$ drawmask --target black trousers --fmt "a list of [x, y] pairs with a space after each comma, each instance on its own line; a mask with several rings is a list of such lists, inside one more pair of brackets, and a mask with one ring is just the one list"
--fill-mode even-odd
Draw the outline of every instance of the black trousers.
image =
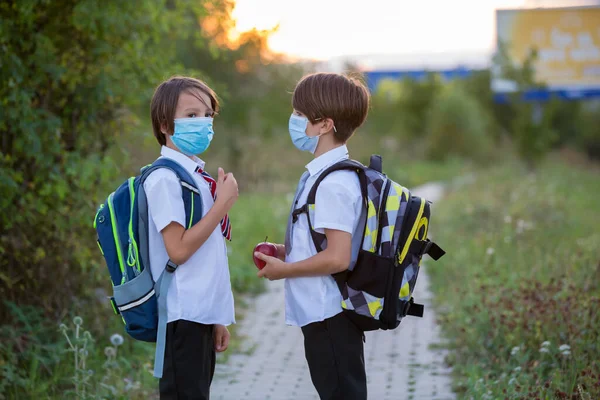
[[159, 382], [160, 400], [208, 400], [210, 396], [210, 388], [215, 368], [215, 356], [213, 333], [214, 329], [213, 325], [206, 325], [184, 320], [179, 320], [167, 324], [167, 329], [163, 375]]
[[364, 361], [364, 334], [343, 312], [321, 322], [312, 323], [301, 328], [304, 335], [305, 354], [308, 364], [312, 381], [319, 395], [321, 400], [363, 400], [367, 399], [366, 375]]

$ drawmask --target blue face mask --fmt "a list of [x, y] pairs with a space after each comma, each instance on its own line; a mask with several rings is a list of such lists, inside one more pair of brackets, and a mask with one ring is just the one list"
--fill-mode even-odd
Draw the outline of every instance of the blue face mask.
[[295, 147], [302, 151], [306, 151], [310, 152], [314, 154], [317, 147], [320, 136], [308, 136], [306, 133], [306, 129], [308, 125], [308, 118], [299, 116], [292, 114], [289, 120], [289, 130], [290, 136]]
[[213, 127], [213, 117], [198, 117], [196, 118], [180, 118], [174, 120], [174, 134], [170, 137], [176, 147], [184, 154], [189, 156], [196, 155], [203, 153], [209, 146], [214, 134]]

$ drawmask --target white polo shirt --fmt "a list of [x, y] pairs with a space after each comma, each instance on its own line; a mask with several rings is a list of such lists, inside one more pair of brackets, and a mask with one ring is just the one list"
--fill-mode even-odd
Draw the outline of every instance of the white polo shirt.
[[[186, 320], [206, 324], [217, 324], [228, 325], [235, 323], [233, 294], [231, 288], [226, 245], [219, 224], [205, 242], [188, 260], [177, 268], [167, 295], [168, 322], [179, 320]], [[173, 221], [185, 227], [185, 213], [181, 186], [178, 178], [172, 171], [163, 168], [152, 172], [144, 183], [148, 204], [150, 266], [153, 277], [156, 281], [164, 269], [169, 258], [164, 243], [161, 231]], [[200, 191], [203, 204], [203, 216], [213, 206], [214, 201], [207, 182], [195, 170], [199, 166], [204, 170], [204, 162], [195, 156], [193, 160], [179, 152], [164, 146], [161, 150], [161, 156], [174, 160], [186, 169], [194, 179]]]
[[[313, 227], [319, 232], [324, 233], [324, 229], [333, 229], [355, 234], [362, 209], [362, 198], [360, 186], [357, 174], [353, 171], [337, 171], [328, 175], [320, 184], [316, 194]], [[335, 281], [329, 274], [325, 276], [286, 278], [285, 286], [286, 324], [300, 327], [332, 317], [342, 312], [341, 304], [342, 298], [338, 287]], [[307, 259], [317, 254], [309, 229], [307, 217], [304, 212], [292, 226], [292, 248], [290, 254], [286, 256], [286, 262], [295, 262]], [[306, 203], [309, 191], [321, 173], [328, 167], [337, 162], [348, 158], [348, 150], [346, 146], [341, 146], [326, 153], [314, 159], [306, 167], [310, 175], [303, 190], [298, 197], [298, 208]]]

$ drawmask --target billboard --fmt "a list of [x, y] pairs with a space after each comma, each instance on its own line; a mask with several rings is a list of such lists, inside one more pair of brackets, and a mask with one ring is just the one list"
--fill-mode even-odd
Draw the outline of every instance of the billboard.
[[[537, 49], [538, 58], [535, 64], [536, 80], [544, 83], [548, 86], [548, 90], [531, 91], [525, 95], [532, 100], [549, 97], [552, 93], [564, 98], [574, 98], [600, 96], [600, 6], [586, 7], [496, 10], [497, 36], [498, 44], [504, 44], [510, 59], [520, 64], [526, 59], [531, 49]], [[516, 91], [516, 84], [500, 76], [499, 70], [495, 69], [491, 88], [499, 95]]]

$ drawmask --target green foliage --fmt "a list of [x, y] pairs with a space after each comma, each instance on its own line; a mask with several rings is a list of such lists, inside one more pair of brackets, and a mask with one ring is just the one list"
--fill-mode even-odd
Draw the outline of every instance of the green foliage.
[[535, 167], [551, 149], [557, 138], [557, 134], [552, 125], [553, 115], [558, 106], [554, 101], [546, 104], [532, 103], [526, 103], [523, 99], [523, 92], [529, 89], [544, 88], [545, 84], [536, 80], [535, 71], [535, 62], [537, 58], [537, 52], [532, 49], [521, 65], [508, 58], [505, 45], [499, 45], [499, 51], [494, 60], [495, 68], [499, 68], [499, 76], [515, 82], [518, 90], [511, 95], [511, 104], [500, 107], [498, 114], [503, 121], [515, 144], [516, 149], [522, 160], [531, 168]]
[[12, 324], [0, 325], [0, 335], [3, 339], [0, 343], [0, 398], [17, 399], [21, 393], [30, 393], [32, 398], [38, 398], [54, 388], [59, 383], [53, 377], [51, 372], [59, 363], [61, 359], [61, 349], [57, 341], [45, 340], [50, 337], [56, 337], [56, 326], [53, 330], [48, 327], [40, 310], [32, 306], [18, 307], [13, 303], [3, 302], [12, 319]]
[[[516, 163], [481, 171], [476, 181], [453, 189], [436, 210], [436, 241], [451, 251], [438, 262], [428, 265], [436, 300], [442, 306], [441, 324], [451, 343], [449, 360], [457, 376], [456, 388], [463, 398], [520, 398], [531, 393], [541, 398], [569, 398], [580, 391], [593, 398], [600, 397], [600, 349], [599, 345], [600, 324], [595, 311], [600, 303], [600, 236], [596, 228], [600, 222], [600, 210], [594, 195], [600, 191], [598, 171], [570, 167], [563, 161], [556, 157], [541, 163], [535, 174], [529, 174]], [[568, 194], [560, 189], [569, 187]]]
[[[3, 1], [0, 5], [0, 45], [3, 50], [0, 80], [8, 83], [0, 87], [0, 188], [3, 194], [0, 204], [3, 211], [0, 217], [1, 282], [0, 293], [4, 299], [19, 301], [23, 299], [51, 310], [59, 310], [71, 303], [70, 297], [81, 292], [92, 265], [93, 238], [89, 229], [95, 194], [114, 182], [119, 170], [106, 156], [116, 137], [137, 122], [129, 110], [148, 99], [153, 87], [165, 74], [178, 69], [169, 42], [175, 32], [188, 32], [202, 9], [194, 2], [176, 2], [168, 9], [164, 1], [153, 0], [102, 4], [90, 0], [50, 1]], [[0, 318], [4, 318], [6, 310], [0, 309]]]
[[450, 156], [460, 156], [480, 162], [489, 161], [492, 147], [492, 138], [487, 128], [488, 124], [487, 115], [481, 104], [467, 94], [459, 85], [447, 85], [434, 100], [428, 118], [428, 126], [426, 139], [427, 143], [427, 156], [434, 160], [443, 160]]
[[152, 344], [137, 342], [130, 338], [108, 333], [121, 330], [122, 324], [106, 323], [107, 313], [102, 317], [102, 326], [107, 331], [99, 334], [90, 333], [98, 330], [98, 321], [84, 321], [93, 328], [89, 331], [84, 329], [82, 318], [77, 316], [72, 318], [64, 317], [65, 324], [49, 324], [47, 320], [39, 308], [28, 306], [20, 306], [7, 302], [5, 305], [14, 321], [13, 325], [5, 325], [0, 328], [0, 334], [4, 338], [0, 344], [0, 398], [11, 400], [30, 398], [75, 399], [147, 399], [155, 392], [156, 382], [151, 373], [151, 363], [154, 353]]
[[581, 117], [579, 121], [580, 125], [580, 134], [576, 136], [576, 143], [578, 147], [587, 153], [589, 157], [596, 160], [600, 160], [600, 105], [597, 103], [584, 108], [581, 112]]
[[377, 135], [392, 135], [397, 137], [403, 142], [403, 146], [413, 146], [418, 144], [426, 131], [428, 123], [429, 110], [443, 86], [438, 76], [432, 73], [423, 81], [418, 81], [407, 79], [398, 82], [392, 81], [384, 82], [372, 96], [372, 107], [366, 123], [365, 130]]
[[553, 117], [553, 113], [557, 106], [557, 102], [551, 102], [543, 105], [530, 103], [520, 104], [516, 117], [513, 121], [513, 140], [516, 146], [518, 153], [523, 161], [531, 168], [535, 167], [546, 155], [552, 147], [558, 136], [552, 127], [551, 121]]
[[[230, 214], [232, 219], [235, 223], [234, 230], [234, 238], [228, 246], [228, 256], [233, 286], [237, 291], [256, 292], [263, 287], [263, 281], [256, 277], [257, 269], [253, 262], [252, 253], [255, 245], [266, 237], [272, 242], [283, 243], [289, 209], [291, 202], [284, 194], [278, 195], [272, 195], [261, 193], [246, 193], [241, 196]], [[293, 184], [288, 186], [290, 191], [294, 189]]]

